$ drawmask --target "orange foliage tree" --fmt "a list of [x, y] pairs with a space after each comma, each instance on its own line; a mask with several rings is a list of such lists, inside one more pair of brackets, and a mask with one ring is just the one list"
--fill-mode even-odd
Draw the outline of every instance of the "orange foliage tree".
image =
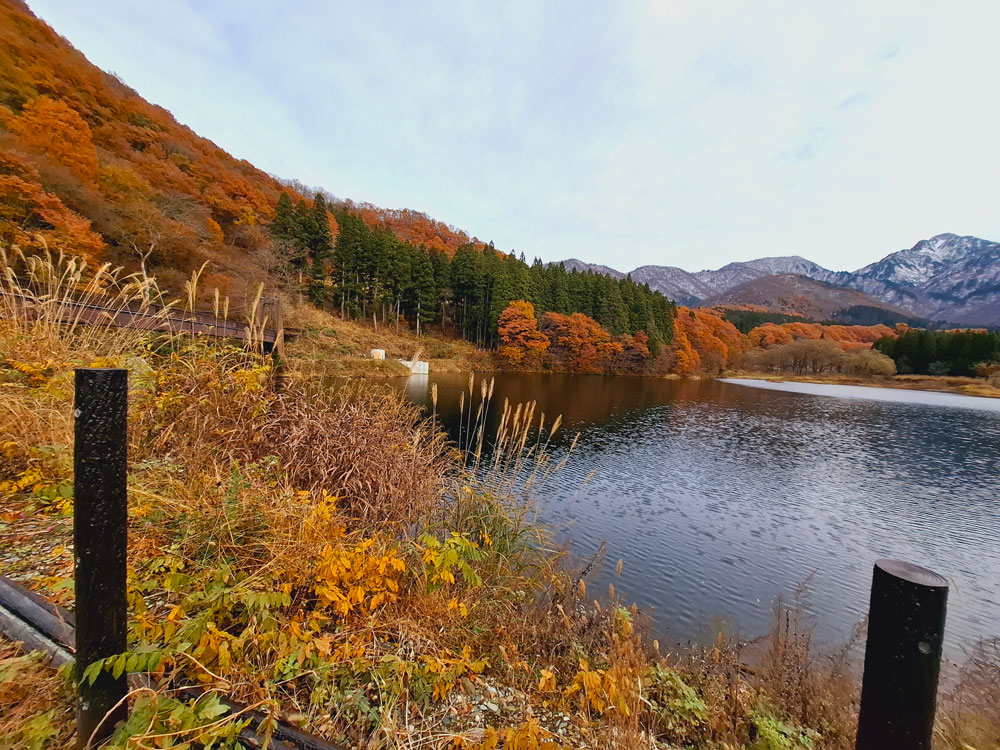
[[880, 324], [871, 326], [810, 323], [802, 322], [791, 322], [782, 324], [766, 323], [751, 330], [748, 335], [750, 345], [755, 348], [768, 349], [799, 340], [828, 340], [835, 341], [845, 351], [871, 348], [873, 343], [883, 337], [897, 335], [897, 331], [885, 325]]
[[55, 162], [66, 167], [83, 181], [92, 182], [97, 176], [98, 162], [90, 128], [78, 112], [62, 101], [43, 96], [26, 103], [20, 118], [6, 118], [8, 128], [19, 136], [20, 144], [28, 150], [43, 152]]
[[6, 244], [16, 244], [26, 250], [49, 249], [79, 256], [91, 261], [96, 260], [105, 246], [101, 237], [92, 231], [90, 222], [70, 209], [55, 195], [45, 191], [39, 181], [39, 174], [16, 154], [0, 148], [0, 239]]
[[747, 347], [746, 340], [734, 325], [723, 318], [717, 310], [710, 308], [690, 308], [682, 307], [677, 310], [674, 339], [672, 347], [675, 359], [672, 372], [684, 376], [698, 372], [717, 373], [732, 363]]
[[543, 356], [550, 345], [548, 337], [538, 330], [538, 324], [535, 314], [534, 306], [526, 300], [514, 300], [501, 313], [498, 324], [499, 340], [498, 355], [504, 362], [513, 367], [535, 367], [539, 365]]
[[609, 333], [601, 327], [597, 321], [581, 313], [574, 313], [570, 315], [548, 312], [543, 316], [541, 328], [551, 343], [550, 351], [553, 366], [557, 369], [580, 373], [599, 373], [608, 369], [613, 358], [621, 356], [625, 349], [620, 341], [612, 341]]

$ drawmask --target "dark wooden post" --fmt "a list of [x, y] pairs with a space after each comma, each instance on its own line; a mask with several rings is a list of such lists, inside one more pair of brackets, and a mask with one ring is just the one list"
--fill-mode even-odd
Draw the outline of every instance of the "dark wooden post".
[[856, 750], [931, 750], [931, 745], [946, 612], [948, 585], [945, 578], [929, 570], [901, 561], [883, 559], [875, 562], [873, 574], [858, 733]]
[[[127, 494], [126, 490], [127, 418], [127, 369], [78, 369], [75, 374], [74, 517], [76, 620], [76, 664], [78, 680], [90, 663], [126, 651], [126, 594]], [[125, 674], [116, 679], [106, 670], [91, 685], [80, 681], [77, 711], [77, 748], [86, 748], [95, 729], [94, 746], [110, 735], [116, 722], [127, 717], [127, 707], [123, 701], [127, 688]], [[114, 708], [112, 715], [104, 716]]]

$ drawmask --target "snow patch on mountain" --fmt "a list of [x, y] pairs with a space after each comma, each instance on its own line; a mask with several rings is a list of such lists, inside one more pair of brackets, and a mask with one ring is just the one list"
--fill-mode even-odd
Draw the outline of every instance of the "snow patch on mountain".
[[[910, 248], [895, 252], [854, 272], [834, 272], [800, 256], [778, 256], [731, 263], [719, 269], [691, 273], [673, 266], [643, 266], [630, 273], [633, 279], [663, 293], [681, 304], [692, 305], [758, 279], [774, 276], [794, 275], [854, 289], [883, 302], [930, 319], [962, 325], [1000, 326], [1000, 244], [975, 237], [946, 233], [922, 240]], [[605, 266], [590, 265], [574, 259], [566, 262], [566, 269], [591, 270], [621, 278], [625, 275]]]

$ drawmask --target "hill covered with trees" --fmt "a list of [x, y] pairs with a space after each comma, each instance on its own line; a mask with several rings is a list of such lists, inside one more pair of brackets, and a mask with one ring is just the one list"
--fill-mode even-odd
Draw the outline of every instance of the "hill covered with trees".
[[282, 181], [231, 155], [177, 122], [166, 110], [152, 105], [116, 77], [98, 69], [18, 0], [0, 0], [0, 242], [31, 252], [48, 249], [155, 274], [161, 285], [178, 293], [193, 270], [206, 266], [200, 289], [217, 289], [238, 301], [249, 298], [256, 284], [266, 279], [291, 295], [342, 316], [422, 329], [432, 324], [490, 349], [499, 343], [499, 316], [512, 300], [530, 301], [540, 314], [586, 315], [613, 338], [645, 333], [653, 357], [672, 341], [674, 307], [663, 295], [633, 281], [533, 264], [412, 209], [391, 210], [338, 198], [291, 181]]

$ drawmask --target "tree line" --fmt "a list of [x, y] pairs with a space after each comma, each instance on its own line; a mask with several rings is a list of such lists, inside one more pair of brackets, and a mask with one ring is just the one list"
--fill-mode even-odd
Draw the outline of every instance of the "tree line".
[[979, 374], [983, 367], [1000, 361], [1000, 333], [983, 330], [930, 331], [923, 329], [904, 330], [898, 337], [885, 337], [875, 343], [875, 348], [893, 359], [899, 372], [905, 374], [972, 376]]
[[340, 206], [329, 206], [320, 193], [309, 206], [304, 200], [295, 205], [285, 193], [279, 199], [271, 229], [272, 244], [277, 248], [277, 264], [299, 277], [314, 304], [339, 311], [343, 317], [373, 319], [386, 323], [411, 321], [418, 333], [430, 323], [452, 330], [483, 347], [499, 346], [499, 317], [512, 301], [527, 300], [540, 315], [551, 312], [560, 315], [582, 314], [592, 319], [612, 337], [633, 336], [643, 331], [652, 357], [672, 341], [675, 305], [662, 294], [628, 278], [620, 279], [590, 272], [567, 271], [562, 264], [547, 265], [536, 259], [530, 266], [524, 258], [472, 243], [460, 246], [452, 258], [439, 249], [404, 242], [383, 223], [368, 224], [363, 217]]

